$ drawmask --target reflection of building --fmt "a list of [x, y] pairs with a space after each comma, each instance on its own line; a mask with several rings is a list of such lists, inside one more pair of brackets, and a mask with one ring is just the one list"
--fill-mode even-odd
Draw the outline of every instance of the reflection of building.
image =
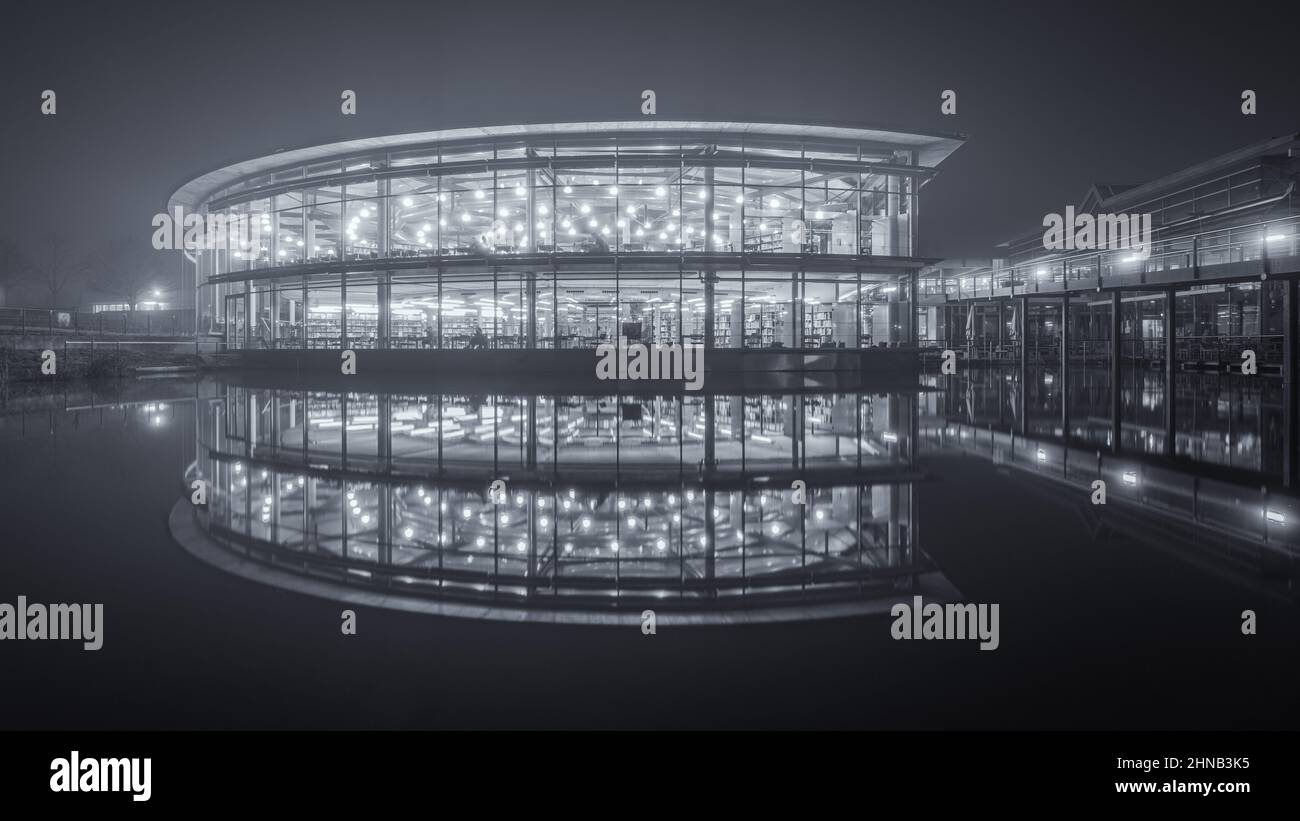
[[260, 238], [248, 242], [235, 238], [197, 255], [199, 328], [222, 335], [231, 349], [464, 348], [479, 328], [492, 348], [535, 349], [589, 348], [622, 335], [657, 344], [695, 342], [722, 349], [847, 349], [907, 343], [913, 330], [903, 305], [915, 299], [918, 191], [962, 138], [854, 128], [795, 125], [642, 121], [477, 128], [369, 139], [283, 152], [221, 168], [189, 182], [173, 195], [170, 206], [252, 221]]
[[[857, 606], [910, 590], [931, 569], [915, 544], [911, 396], [842, 395], [688, 396], [665, 397], [393, 395], [229, 387], [198, 406], [197, 458], [187, 478], [209, 482], [208, 504], [194, 511], [198, 524], [216, 542], [259, 561], [319, 579], [335, 579], [401, 596], [543, 609], [640, 611], [643, 607], [699, 611], [822, 605]], [[808, 483], [806, 505], [793, 503], [792, 478]], [[488, 492], [495, 478], [506, 484], [499, 499]]]

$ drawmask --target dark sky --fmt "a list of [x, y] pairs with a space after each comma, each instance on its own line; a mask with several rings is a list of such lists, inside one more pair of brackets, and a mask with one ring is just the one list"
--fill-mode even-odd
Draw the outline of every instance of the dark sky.
[[[1079, 200], [1091, 181], [1141, 181], [1252, 142], [1300, 129], [1300, 85], [1296, 84], [1295, 24], [1282, 7], [1240, 1], [1218, 7], [1155, 3], [807, 2], [445, 2], [233, 0], [199, 4], [168, 2], [9, 3], [0, 37], [0, 92], [6, 108], [0, 135], [5, 181], [0, 231], [30, 247], [53, 230], [84, 251], [126, 234], [148, 241], [150, 218], [183, 180], [225, 163], [285, 148], [357, 137], [483, 124], [639, 118], [640, 90], [656, 89], [660, 119], [785, 119], [962, 132], [970, 137], [922, 194], [922, 253], [927, 256], [989, 255], [994, 243], [1039, 224], [1043, 214]], [[358, 116], [340, 115], [338, 94], [347, 87], [359, 94]], [[1242, 116], [1238, 98], [1243, 87], [1259, 93], [1259, 115]], [[958, 115], [941, 116], [939, 94], [948, 87], [958, 91]], [[58, 92], [58, 115], [41, 116], [39, 94], [47, 87]]]

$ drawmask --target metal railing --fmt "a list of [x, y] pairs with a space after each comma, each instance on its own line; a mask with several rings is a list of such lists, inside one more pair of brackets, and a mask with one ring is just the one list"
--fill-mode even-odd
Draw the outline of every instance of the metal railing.
[[1229, 227], [1154, 241], [1148, 257], [1142, 258], [1132, 249], [1086, 251], [1028, 262], [1006, 268], [974, 270], [942, 279], [928, 277], [920, 285], [922, 296], [945, 295], [956, 300], [991, 294], [994, 290], [1010, 289], [1015, 293], [1057, 292], [1075, 282], [1097, 283], [1098, 278], [1140, 279], [1141, 274], [1187, 270], [1190, 281], [1198, 268], [1210, 266], [1300, 256], [1300, 215], [1285, 218], [1246, 225]]
[[183, 337], [193, 336], [195, 332], [194, 313], [188, 309], [157, 311], [107, 311], [93, 312], [69, 310], [14, 307], [0, 307], [0, 333], [17, 334], [133, 335]]

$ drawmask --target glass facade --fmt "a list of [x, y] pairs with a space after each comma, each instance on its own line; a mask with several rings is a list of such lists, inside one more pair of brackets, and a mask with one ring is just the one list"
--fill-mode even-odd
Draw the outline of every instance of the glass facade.
[[711, 325], [716, 347], [822, 348], [901, 344], [906, 337], [880, 332], [895, 325], [872, 317], [880, 293], [889, 288], [902, 292], [917, 269], [917, 190], [933, 169], [919, 161], [919, 150], [880, 139], [809, 139], [790, 126], [792, 135], [711, 130], [701, 127], [652, 135], [620, 130], [535, 134], [505, 138], [452, 141], [310, 163], [241, 179], [212, 192], [201, 205], [209, 215], [250, 219], [256, 233], [199, 254], [198, 327], [223, 337], [230, 347], [266, 349], [314, 347], [462, 348], [587, 347], [618, 337], [703, 342]]

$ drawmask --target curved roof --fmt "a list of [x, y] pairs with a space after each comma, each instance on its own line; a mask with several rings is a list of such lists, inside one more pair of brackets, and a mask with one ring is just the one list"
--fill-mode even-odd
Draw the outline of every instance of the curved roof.
[[286, 150], [234, 163], [206, 173], [180, 186], [171, 196], [168, 207], [195, 207], [212, 194], [246, 177], [293, 165], [321, 162], [330, 158], [404, 149], [428, 144], [542, 135], [567, 135], [578, 136], [617, 133], [699, 132], [893, 144], [903, 148], [916, 149], [921, 166], [934, 167], [964, 142], [964, 135], [896, 131], [887, 129], [833, 125], [653, 120], [633, 120], [473, 127], [364, 138]]

